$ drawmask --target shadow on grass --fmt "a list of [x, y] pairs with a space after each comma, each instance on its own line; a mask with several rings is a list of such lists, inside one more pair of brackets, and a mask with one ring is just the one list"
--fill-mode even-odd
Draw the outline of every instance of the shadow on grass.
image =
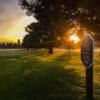
[[32, 74], [23, 76], [19, 83], [18, 87], [17, 85], [16, 94], [17, 94], [16, 96], [16, 100], [81, 100], [82, 96], [80, 93], [80, 89], [78, 89], [77, 84], [79, 84], [79, 76], [71, 70], [66, 70], [60, 67], [61, 68], [57, 67], [51, 67], [50, 69], [50, 66], [47, 70], [43, 71], [38, 71], [34, 73], [34, 71]]
[[82, 98], [84, 98], [82, 89], [79, 87], [80, 81], [80, 76], [76, 73], [75, 73], [73, 69], [67, 70], [65, 69], [63, 63], [62, 66], [58, 64], [52, 64], [55, 62], [60, 62], [64, 60], [64, 62], [66, 58], [63, 57], [66, 55], [62, 55], [61, 57], [56, 58], [53, 63], [49, 64], [51, 63], [45, 64], [47, 65], [42, 65], [38, 63], [38, 64], [42, 66], [34, 66], [34, 68], [29, 70], [32, 72], [30, 73], [24, 74], [21, 78], [17, 87], [15, 91], [16, 96], [14, 96], [13, 100], [85, 100]]
[[[73, 69], [68, 69], [68, 70], [64, 68], [65, 64], [70, 60], [66, 57], [66, 54], [63, 54], [63, 55], [55, 57], [52, 62], [48, 62], [50, 61], [43, 63], [44, 62], [40, 62], [36, 59], [34, 62], [29, 59], [27, 63], [25, 63], [23, 70], [19, 73], [21, 74], [18, 80], [16, 81], [17, 83], [14, 87], [13, 89], [13, 85], [11, 91], [12, 92], [8, 93], [8, 96], [7, 96], [2, 99], [0, 97], [0, 100], [84, 100], [84, 96], [83, 93], [82, 88], [79, 87], [80, 81], [80, 75], [76, 73]], [[41, 56], [45, 54], [46, 53], [40, 53], [39, 56]], [[17, 72], [16, 74], [18, 74]]]

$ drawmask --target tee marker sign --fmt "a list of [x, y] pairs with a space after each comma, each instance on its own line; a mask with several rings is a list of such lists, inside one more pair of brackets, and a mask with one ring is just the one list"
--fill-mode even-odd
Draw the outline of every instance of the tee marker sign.
[[86, 68], [86, 100], [93, 100], [93, 69], [94, 55], [94, 41], [93, 37], [89, 34], [86, 34], [83, 38], [81, 44], [81, 59]]
[[83, 37], [81, 44], [81, 59], [86, 68], [90, 68], [93, 64], [94, 60], [94, 40], [92, 36], [88, 34], [87, 35]]

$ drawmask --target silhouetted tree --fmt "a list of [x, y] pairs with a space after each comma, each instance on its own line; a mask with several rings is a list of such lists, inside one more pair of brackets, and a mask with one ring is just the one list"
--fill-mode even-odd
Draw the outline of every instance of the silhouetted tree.
[[31, 43], [33, 43], [29, 40], [33, 37], [30, 37], [30, 35], [25, 35], [25, 36], [22, 43], [22, 47], [28, 48], [26, 49], [32, 48]]
[[54, 42], [57, 36], [63, 36], [63, 35], [66, 31], [68, 29], [73, 26], [77, 25], [78, 22], [82, 27], [83, 27], [87, 28], [89, 31], [96, 32], [100, 32], [100, 8], [99, 3], [100, 5], [100, 0], [67, 0], [18, 0], [20, 1], [19, 4], [20, 4], [22, 9], [26, 9], [27, 16], [28, 15], [33, 15], [41, 24], [42, 31], [43, 30], [47, 31], [45, 32], [44, 32], [48, 38], [48, 47], [50, 51], [51, 55], [53, 51], [53, 48]]
[[25, 28], [26, 32], [30, 33], [24, 37], [23, 42], [23, 47], [32, 48], [39, 48], [43, 47], [43, 39], [42, 35], [43, 37], [42, 32], [40, 29], [40, 23], [32, 23]]
[[17, 41], [17, 47], [20, 48], [21, 48], [21, 42], [19, 38]]
[[[34, 15], [35, 18], [41, 23], [41, 27], [43, 31], [45, 31], [43, 35], [47, 35], [45, 36], [48, 37], [48, 43], [49, 53], [51, 54], [53, 53], [53, 49], [54, 41], [55, 41], [57, 36], [62, 36], [65, 32], [68, 26], [72, 25], [72, 21], [71, 19], [76, 16], [75, 15], [71, 13], [75, 12], [76, 4], [75, 0], [68, 0], [68, 2], [65, 1], [67, 0], [20, 0], [20, 4], [23, 9], [27, 9], [27, 12], [25, 12], [29, 15]], [[70, 11], [70, 14], [69, 12]]]
[[[0, 42], [0, 48], [10, 48], [8, 49], [17, 48], [15, 49], [19, 48], [17, 43], [15, 43], [11, 41], [12, 42]], [[21, 46], [21, 45], [20, 44], [20, 46]]]

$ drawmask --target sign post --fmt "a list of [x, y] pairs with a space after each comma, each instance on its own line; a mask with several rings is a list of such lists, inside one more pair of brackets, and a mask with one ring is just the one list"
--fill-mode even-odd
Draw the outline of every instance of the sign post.
[[69, 42], [69, 59], [71, 55], [71, 50], [70, 43], [70, 39]]
[[93, 100], [93, 68], [94, 54], [94, 41], [92, 36], [88, 34], [84, 36], [82, 40], [81, 47], [81, 59], [86, 68], [86, 100]]

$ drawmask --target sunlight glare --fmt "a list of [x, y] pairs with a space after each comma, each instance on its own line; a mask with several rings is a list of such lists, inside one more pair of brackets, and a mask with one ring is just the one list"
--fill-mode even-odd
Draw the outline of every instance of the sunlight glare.
[[70, 35], [69, 39], [75, 43], [78, 43], [80, 41], [79, 37], [75, 34], [71, 34], [73, 35]]

